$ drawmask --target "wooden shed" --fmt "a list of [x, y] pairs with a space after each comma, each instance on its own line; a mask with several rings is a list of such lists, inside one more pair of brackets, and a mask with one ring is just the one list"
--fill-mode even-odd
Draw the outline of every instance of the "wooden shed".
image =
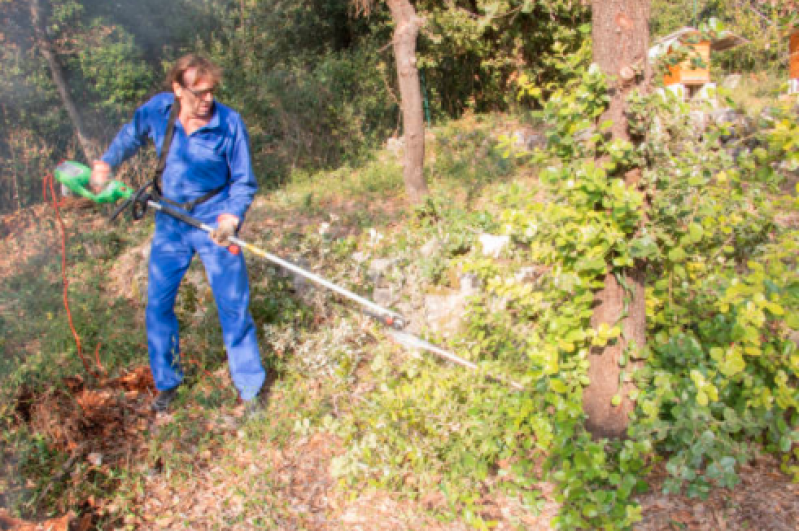
[[799, 27], [793, 29], [792, 33], [790, 34], [789, 49], [790, 53], [789, 60], [789, 78], [799, 80]]

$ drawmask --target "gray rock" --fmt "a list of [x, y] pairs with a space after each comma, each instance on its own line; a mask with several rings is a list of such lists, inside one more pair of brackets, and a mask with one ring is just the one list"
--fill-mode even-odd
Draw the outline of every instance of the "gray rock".
[[390, 288], [375, 288], [373, 292], [373, 302], [380, 306], [385, 308], [389, 308], [396, 303], [397, 297], [394, 293], [394, 289]]
[[498, 236], [488, 234], [480, 234], [479, 239], [482, 246], [482, 251], [483, 255], [488, 257], [499, 258], [502, 252], [510, 243], [510, 237], [506, 235]]
[[576, 132], [573, 136], [574, 140], [579, 143], [587, 143], [592, 136], [596, 133], [596, 127], [591, 126]]
[[515, 279], [520, 283], [532, 283], [539, 279], [543, 275], [546, 270], [546, 266], [539, 266], [528, 266], [520, 268], [514, 275]]
[[396, 259], [383, 258], [379, 258], [371, 261], [367, 273], [369, 280], [375, 285], [379, 285], [382, 280], [396, 263]]
[[514, 147], [528, 151], [532, 151], [536, 149], [543, 149], [546, 147], [547, 143], [546, 137], [542, 134], [531, 129], [526, 128], [515, 131], [512, 135], [514, 142]]
[[695, 135], [698, 136], [702, 135], [706, 130], [709, 124], [709, 119], [707, 113], [697, 110], [693, 110], [689, 112], [689, 120]]
[[729, 89], [734, 89], [741, 85], [742, 77], [740, 74], [732, 74], [727, 76], [726, 76], [722, 82], [722, 87]]
[[425, 258], [429, 258], [439, 253], [442, 247], [441, 242], [437, 238], [433, 238], [426, 243], [420, 248], [420, 252], [421, 256]]
[[468, 296], [454, 290], [445, 290], [441, 292], [432, 294], [427, 294], [424, 299], [425, 320], [429, 328], [433, 331], [440, 334], [445, 337], [450, 337], [458, 332], [462, 324], [467, 302]]
[[460, 293], [465, 296], [470, 296], [479, 292], [482, 286], [482, 283], [477, 275], [473, 273], [467, 273], [459, 275], [459, 283]]

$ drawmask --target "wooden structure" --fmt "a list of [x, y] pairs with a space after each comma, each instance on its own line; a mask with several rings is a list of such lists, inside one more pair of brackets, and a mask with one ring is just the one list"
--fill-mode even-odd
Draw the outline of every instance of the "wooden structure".
[[790, 54], [789, 65], [789, 75], [790, 79], [799, 80], [799, 27], [794, 28], [790, 36], [789, 47]]
[[[669, 72], [664, 75], [664, 85], [669, 86], [675, 84], [681, 84], [689, 86], [702, 85], [711, 81], [710, 76], [710, 53], [711, 45], [710, 41], [702, 41], [695, 43], [682, 43], [682, 46], [692, 49], [687, 58], [677, 65], [669, 66]], [[699, 58], [704, 66], [698, 67], [693, 64], [695, 58]], [[672, 52], [672, 46], [670, 46], [668, 53]]]
[[[710, 73], [712, 57], [712, 52], [725, 50], [733, 48], [748, 41], [727, 31], [715, 32], [712, 40], [703, 39], [703, 33], [693, 27], [685, 27], [658, 40], [648, 53], [650, 61], [675, 52], [679, 48], [688, 49], [687, 57], [677, 65], [670, 65], [663, 79], [664, 85], [684, 97], [690, 98], [698, 94], [707, 94], [709, 89], [715, 89]], [[702, 66], [695, 65], [698, 61]]]

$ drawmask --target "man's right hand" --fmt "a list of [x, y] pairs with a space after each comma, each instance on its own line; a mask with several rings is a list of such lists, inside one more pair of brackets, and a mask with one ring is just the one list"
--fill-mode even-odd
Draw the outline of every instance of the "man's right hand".
[[101, 160], [97, 160], [92, 163], [92, 169], [89, 183], [94, 193], [99, 193], [104, 189], [111, 176], [111, 168], [109, 164]]

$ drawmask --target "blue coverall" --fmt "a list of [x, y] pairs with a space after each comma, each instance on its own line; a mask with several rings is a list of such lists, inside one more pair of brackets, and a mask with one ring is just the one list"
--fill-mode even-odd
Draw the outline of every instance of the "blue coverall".
[[[253, 399], [262, 387], [266, 374], [261, 362], [254, 322], [249, 309], [249, 287], [246, 266], [242, 253], [235, 255], [212, 242], [208, 234], [158, 211], [150, 258], [146, 323], [151, 368], [157, 389], [161, 391], [177, 387], [184, 377], [179, 362], [180, 353], [178, 323], [174, 308], [179, 285], [196, 252], [200, 255], [216, 301], [232, 379], [243, 400]], [[215, 227], [218, 214], [229, 213], [243, 220], [257, 189], [257, 183], [251, 165], [248, 134], [239, 113], [215, 101], [210, 122], [189, 135], [177, 119], [162, 179], [163, 197], [179, 203], [188, 202], [224, 185], [220, 192], [194, 208], [189, 214], [206, 224]], [[137, 109], [131, 122], [123, 126], [101, 159], [114, 168], [133, 155], [149, 138], [153, 140], [159, 156], [166, 132], [169, 114], [175, 99], [173, 93], [161, 93]]]

